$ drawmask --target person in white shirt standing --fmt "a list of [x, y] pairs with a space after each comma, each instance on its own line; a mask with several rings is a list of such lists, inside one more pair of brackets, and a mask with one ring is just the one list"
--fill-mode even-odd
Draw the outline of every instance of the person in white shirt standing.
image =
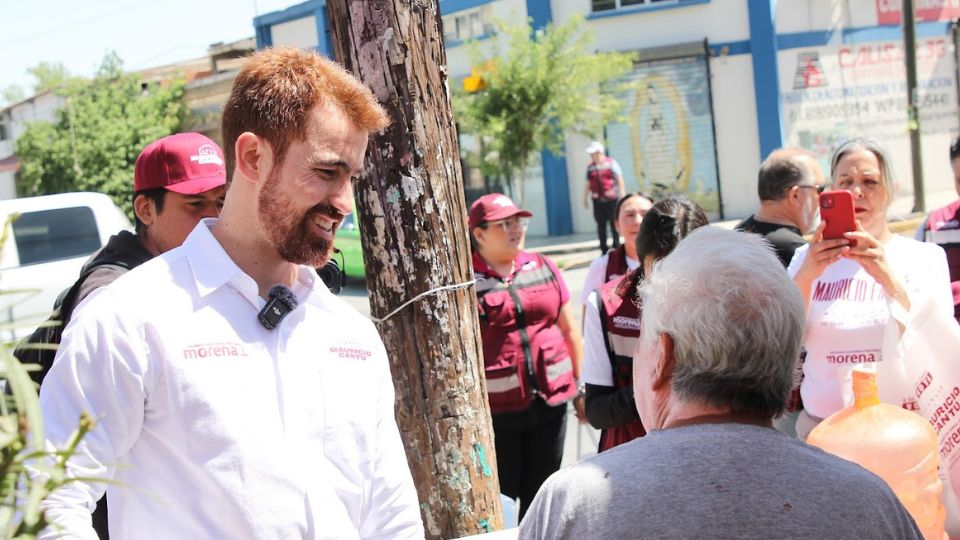
[[61, 347], [40, 395], [48, 442], [61, 448], [85, 411], [98, 420], [68, 464], [76, 477], [103, 477], [114, 483], [75, 481], [55, 491], [43, 506], [51, 525], [41, 537], [94, 538], [89, 511], [106, 486], [110, 509], [110, 535], [119, 538], [424, 538], [419, 505], [394, 416], [394, 390], [384, 347], [372, 323], [329, 292], [314, 271], [329, 259], [336, 230], [352, 206], [351, 178], [361, 172], [369, 134], [387, 126], [388, 118], [369, 90], [340, 67], [312, 52], [280, 47], [252, 54], [237, 77], [223, 116], [225, 160], [231, 182], [220, 218], [203, 220], [182, 245], [146, 263], [92, 294], [81, 304], [64, 333]]
[[939, 246], [910, 239], [893, 233], [888, 226], [887, 213], [896, 193], [889, 155], [878, 141], [868, 138], [854, 138], [838, 144], [831, 161], [831, 178], [836, 189], [849, 191], [853, 195], [857, 231], [845, 233], [844, 239], [824, 239], [825, 222], [816, 229], [809, 244], [798, 248], [787, 270], [801, 292], [806, 312], [806, 329], [803, 345], [803, 378], [800, 389], [804, 410], [797, 419], [796, 433], [803, 441], [819, 422], [853, 403], [852, 371], [859, 364], [872, 364], [884, 361], [884, 340], [889, 335], [900, 340], [900, 332], [887, 327], [891, 319], [905, 327], [925, 300], [930, 300], [945, 314], [953, 313], [947, 256]]

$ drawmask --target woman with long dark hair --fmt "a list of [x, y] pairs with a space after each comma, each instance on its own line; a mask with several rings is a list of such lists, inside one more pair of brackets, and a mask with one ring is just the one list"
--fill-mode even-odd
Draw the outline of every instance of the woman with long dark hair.
[[584, 366], [583, 381], [585, 385], [587, 418], [594, 427], [602, 430], [599, 448], [601, 452], [645, 434], [635, 405], [632, 381], [633, 350], [639, 333], [642, 306], [637, 305], [636, 292], [639, 281], [651, 273], [655, 262], [667, 255], [694, 229], [708, 224], [708, 218], [700, 206], [684, 197], [672, 196], [655, 203], [644, 218], [635, 239], [635, 251], [642, 266], [620, 278], [611, 281], [589, 294], [584, 321]]

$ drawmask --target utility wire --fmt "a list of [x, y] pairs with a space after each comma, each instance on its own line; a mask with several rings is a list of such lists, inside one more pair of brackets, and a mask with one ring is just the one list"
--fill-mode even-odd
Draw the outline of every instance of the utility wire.
[[30, 34], [15, 37], [5, 41], [0, 41], [0, 48], [12, 45], [18, 45], [25, 41], [46, 35], [54, 32], [58, 32], [69, 29], [103, 19], [121, 12], [159, 2], [163, 0], [145, 0], [145, 1], [125, 6], [106, 12], [95, 15], [88, 18], [79, 20], [59, 26], [49, 28]]

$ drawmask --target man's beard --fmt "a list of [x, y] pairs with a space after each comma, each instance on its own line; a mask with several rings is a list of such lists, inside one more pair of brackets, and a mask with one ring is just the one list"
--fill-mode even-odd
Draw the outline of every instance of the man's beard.
[[317, 236], [314, 230], [315, 217], [319, 215], [326, 216], [339, 223], [344, 216], [329, 204], [317, 204], [299, 218], [292, 202], [280, 195], [278, 188], [280, 164], [275, 164], [267, 179], [266, 183], [261, 190], [258, 202], [258, 217], [265, 229], [269, 239], [283, 259], [291, 263], [320, 268], [328, 262], [333, 248], [332, 242]]

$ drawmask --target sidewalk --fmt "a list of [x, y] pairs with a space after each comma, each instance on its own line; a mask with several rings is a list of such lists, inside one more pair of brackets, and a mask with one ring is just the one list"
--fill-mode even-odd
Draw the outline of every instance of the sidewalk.
[[[550, 256], [561, 269], [574, 269], [588, 266], [591, 261], [600, 255], [599, 244], [594, 232], [557, 236], [528, 236], [526, 240], [526, 249]], [[914, 200], [912, 194], [904, 194], [897, 197], [888, 211], [888, 222], [893, 232], [911, 237], [925, 215], [911, 212]], [[953, 188], [926, 192], [926, 207], [928, 211], [947, 205], [957, 199], [957, 193]], [[714, 222], [710, 224], [732, 230], [742, 218]]]

